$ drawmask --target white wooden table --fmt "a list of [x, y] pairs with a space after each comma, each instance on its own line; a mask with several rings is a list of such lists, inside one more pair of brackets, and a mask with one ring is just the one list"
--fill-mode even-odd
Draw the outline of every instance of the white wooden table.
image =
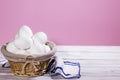
[[[57, 49], [57, 53], [55, 53], [59, 56], [63, 56], [61, 57], [65, 60], [67, 60], [75, 62], [80, 62], [81, 68], [81, 78], [77, 79], [70, 79], [73, 80], [120, 80], [120, 46], [58, 46]], [[52, 78], [47, 74], [43, 76], [32, 78], [25, 78], [14, 76], [10, 71], [10, 70], [5, 71], [5, 69], [3, 73], [3, 69], [0, 69], [0, 80], [61, 80], [59, 77], [53, 78]], [[63, 78], [62, 80], [65, 80]]]

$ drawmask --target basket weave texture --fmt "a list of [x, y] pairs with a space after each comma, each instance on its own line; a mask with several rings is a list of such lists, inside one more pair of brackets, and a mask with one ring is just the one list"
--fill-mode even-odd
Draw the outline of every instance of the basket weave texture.
[[1, 49], [1, 50], [3, 54], [8, 61], [11, 67], [11, 70], [14, 75], [21, 76], [25, 76], [29, 77], [40, 76], [46, 73], [47, 67], [48, 69], [49, 64], [54, 56], [55, 52], [55, 44], [51, 42], [48, 42], [47, 45], [49, 45], [51, 49], [51, 51], [45, 55], [41, 56], [37, 55], [24, 55], [16, 54], [9, 52], [6, 50], [6, 46], [4, 44]]

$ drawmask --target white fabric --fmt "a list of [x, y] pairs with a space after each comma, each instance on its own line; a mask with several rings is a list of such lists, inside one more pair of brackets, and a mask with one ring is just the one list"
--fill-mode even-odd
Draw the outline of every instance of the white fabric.
[[1, 45], [0, 47], [0, 64], [3, 64], [7, 62], [7, 61], [3, 55], [1, 51]]
[[52, 76], [55, 76], [60, 75], [64, 78], [80, 78], [80, 64], [76, 62], [63, 61], [62, 57], [61, 59], [60, 56], [57, 56], [56, 59], [56, 64], [55, 66], [53, 63], [52, 67], [54, 65], [54, 70], [53, 68], [51, 68], [52, 70], [48, 73]]
[[64, 62], [61, 56], [56, 55], [56, 63], [57, 61], [56, 67], [59, 66], [59, 67], [63, 67], [64, 66]]
[[65, 65], [64, 64], [63, 71], [67, 74], [77, 74], [79, 69], [79, 67], [77, 66]]

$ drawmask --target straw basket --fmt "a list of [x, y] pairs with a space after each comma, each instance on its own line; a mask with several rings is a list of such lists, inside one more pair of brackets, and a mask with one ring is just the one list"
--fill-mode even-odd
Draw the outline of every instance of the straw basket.
[[48, 42], [46, 43], [49, 47], [50, 45], [51, 51], [47, 53], [47, 54], [43, 56], [35, 55], [22, 55], [9, 52], [6, 50], [6, 46], [4, 44], [1, 49], [1, 50], [3, 54], [8, 61], [11, 67], [11, 70], [14, 75], [22, 76], [26, 76], [30, 77], [44, 75], [42, 74], [46, 73], [47, 67], [48, 67], [50, 62], [51, 62], [52, 57], [54, 57], [55, 51], [55, 44], [51, 42]]

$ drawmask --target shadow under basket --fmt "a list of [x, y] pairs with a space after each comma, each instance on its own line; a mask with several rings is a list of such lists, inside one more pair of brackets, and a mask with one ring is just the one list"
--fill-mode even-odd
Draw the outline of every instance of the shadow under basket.
[[6, 46], [4, 44], [1, 49], [1, 50], [3, 54], [8, 61], [11, 67], [11, 70], [14, 75], [20, 76], [24, 76], [31, 77], [40, 76], [46, 73], [47, 67], [48, 69], [49, 64], [54, 56], [55, 52], [55, 47], [54, 43], [48, 42], [49, 47], [50, 45], [51, 50], [50, 52], [43, 56], [36, 55], [32, 56], [34, 55], [23, 55], [11, 53], [6, 50]]

